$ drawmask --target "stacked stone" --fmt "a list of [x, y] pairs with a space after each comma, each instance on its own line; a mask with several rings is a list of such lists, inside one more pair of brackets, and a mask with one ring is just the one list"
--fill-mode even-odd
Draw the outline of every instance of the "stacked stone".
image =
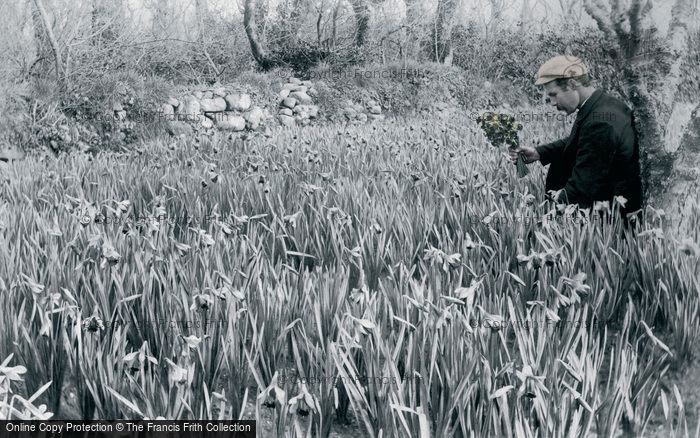
[[292, 76], [283, 86], [279, 94], [280, 103], [279, 101], [278, 119], [283, 126], [307, 125], [313, 119], [318, 119], [319, 107], [313, 103], [313, 97], [318, 96], [312, 81], [302, 81]]
[[197, 91], [178, 99], [171, 97], [162, 105], [160, 113], [163, 118], [168, 121], [168, 129], [172, 135], [189, 134], [193, 129], [209, 129], [216, 128], [220, 130], [234, 131], [253, 130], [258, 129], [268, 116], [264, 110], [258, 106], [253, 106], [251, 97], [248, 93], [229, 92], [222, 87], [211, 90]]
[[365, 106], [355, 103], [351, 100], [348, 100], [342, 111], [343, 114], [349, 122], [354, 124], [377, 120], [382, 120], [386, 117], [382, 112], [381, 106], [375, 100], [369, 100]]

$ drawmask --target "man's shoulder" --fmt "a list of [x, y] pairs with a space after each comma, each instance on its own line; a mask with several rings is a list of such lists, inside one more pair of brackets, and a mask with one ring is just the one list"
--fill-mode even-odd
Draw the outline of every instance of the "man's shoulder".
[[631, 111], [630, 107], [622, 100], [616, 96], [606, 91], [601, 91], [601, 98], [599, 102], [605, 105], [618, 107], [627, 111]]
[[632, 116], [632, 109], [620, 99], [608, 93], [603, 91], [595, 106], [586, 120], [587, 124], [594, 124], [598, 125], [605, 124], [615, 127], [622, 124], [625, 125], [631, 122]]

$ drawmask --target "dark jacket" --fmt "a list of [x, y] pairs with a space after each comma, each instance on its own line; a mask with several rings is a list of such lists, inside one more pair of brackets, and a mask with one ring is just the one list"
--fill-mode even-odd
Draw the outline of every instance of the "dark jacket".
[[546, 191], [564, 189], [555, 202], [561, 203], [578, 204], [582, 208], [589, 208], [597, 201], [609, 201], [612, 209], [613, 196], [622, 196], [627, 199], [626, 207], [620, 211], [624, 215], [642, 208], [642, 193], [639, 158], [639, 149], [632, 110], [621, 101], [597, 89], [578, 111], [577, 117], [569, 138], [536, 147], [543, 165], [550, 165], [546, 180]]

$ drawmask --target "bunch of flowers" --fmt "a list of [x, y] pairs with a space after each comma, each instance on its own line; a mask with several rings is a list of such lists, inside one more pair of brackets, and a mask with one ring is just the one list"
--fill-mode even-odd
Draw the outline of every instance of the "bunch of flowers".
[[[515, 122], [515, 118], [513, 116], [491, 112], [486, 112], [483, 116], [477, 119], [477, 121], [491, 144], [495, 147], [506, 145], [511, 149], [517, 149], [519, 146], [519, 141], [518, 132], [523, 129], [523, 124]], [[522, 156], [523, 155], [519, 155], [516, 162], [518, 177], [525, 177], [529, 172]]]

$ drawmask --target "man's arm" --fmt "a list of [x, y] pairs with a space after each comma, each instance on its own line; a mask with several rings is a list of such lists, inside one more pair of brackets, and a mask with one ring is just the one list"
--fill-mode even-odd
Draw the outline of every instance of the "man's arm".
[[607, 195], [612, 163], [616, 146], [616, 137], [613, 126], [604, 122], [594, 122], [582, 128], [576, 160], [573, 171], [564, 188], [557, 199], [557, 203], [582, 204], [592, 204], [594, 199], [602, 199]]
[[538, 146], [535, 148], [540, 156], [540, 161], [543, 166], [549, 164], [553, 161], [560, 157], [566, 144], [566, 140], [562, 139], [553, 142]]

